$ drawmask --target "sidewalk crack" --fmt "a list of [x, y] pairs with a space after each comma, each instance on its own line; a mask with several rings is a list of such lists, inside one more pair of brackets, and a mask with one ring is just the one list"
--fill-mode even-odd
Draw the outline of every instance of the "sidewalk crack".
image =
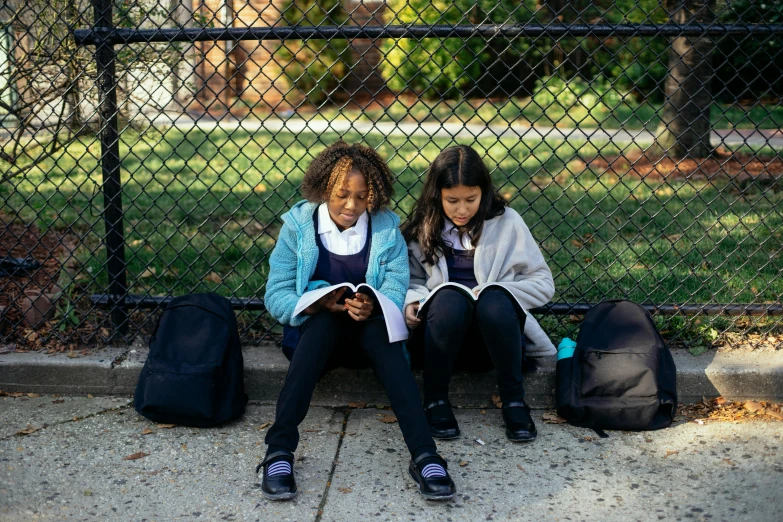
[[50, 424], [44, 424], [37, 428], [30, 430], [22, 429], [11, 435], [3, 437], [0, 437], [0, 441], [4, 441], [12, 439], [25, 437], [46, 429], [74, 422], [78, 422], [105, 414], [125, 410], [131, 408], [133, 405], [132, 401], [127, 403], [82, 416], [75, 416], [70, 419], [65, 419], [56, 421]]
[[318, 507], [317, 515], [313, 522], [320, 522], [323, 515], [323, 511], [327, 501], [329, 492], [331, 487], [331, 483], [336, 469], [336, 467], [339, 462], [340, 453], [346, 431], [348, 420], [351, 412], [351, 408], [347, 408], [342, 412], [343, 416], [342, 425], [334, 458], [324, 490], [321, 501]]

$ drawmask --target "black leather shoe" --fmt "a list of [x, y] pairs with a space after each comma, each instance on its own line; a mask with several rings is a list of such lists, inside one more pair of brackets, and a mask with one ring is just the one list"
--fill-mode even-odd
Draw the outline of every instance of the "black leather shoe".
[[[445, 460], [436, 453], [425, 453], [412, 460], [409, 465], [409, 473], [419, 486], [419, 490], [423, 497], [428, 500], [447, 500], [452, 498], [456, 492], [456, 487], [447, 470], [447, 464]], [[446, 472], [446, 475], [423, 477], [422, 472], [428, 464], [440, 464]]]
[[[297, 494], [297, 488], [294, 476], [293, 469], [294, 456], [291, 452], [285, 451], [277, 451], [266, 456], [262, 463], [257, 466], [256, 473], [263, 467], [263, 472], [261, 484], [261, 489], [265, 498], [272, 500], [284, 500], [294, 498]], [[290, 463], [291, 467], [291, 473], [269, 476], [268, 471], [275, 462], [286, 461]]]
[[508, 439], [515, 442], [529, 442], [535, 440], [537, 433], [535, 425], [530, 415], [530, 408], [523, 402], [512, 402], [502, 408], [502, 413], [506, 428], [506, 434]]
[[425, 412], [428, 423], [430, 427], [432, 437], [439, 439], [453, 439], [459, 436], [460, 432], [457, 421], [452, 411], [450, 403], [444, 400], [440, 400], [429, 403], [425, 407]]

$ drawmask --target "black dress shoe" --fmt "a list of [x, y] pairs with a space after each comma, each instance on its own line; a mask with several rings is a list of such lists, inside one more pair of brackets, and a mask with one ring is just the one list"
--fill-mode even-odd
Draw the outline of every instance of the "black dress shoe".
[[530, 408], [523, 402], [512, 402], [503, 406], [502, 413], [506, 428], [506, 434], [508, 439], [515, 442], [529, 442], [535, 440], [537, 433], [535, 425], [530, 415]]
[[[266, 456], [262, 463], [257, 466], [256, 473], [263, 467], [263, 473], [261, 485], [262, 494], [268, 499], [273, 500], [284, 500], [294, 498], [297, 494], [297, 488], [294, 476], [293, 468], [294, 456], [291, 452], [285, 451], [277, 451]], [[288, 462], [290, 465], [291, 473], [275, 474], [274, 471], [281, 466], [275, 463]], [[272, 474], [270, 477], [270, 470]]]
[[432, 437], [439, 439], [452, 439], [458, 437], [460, 433], [457, 421], [452, 411], [450, 403], [444, 400], [440, 400], [429, 403], [425, 407], [425, 412], [428, 423], [430, 427]]
[[[456, 492], [456, 487], [447, 470], [447, 464], [445, 460], [436, 453], [425, 453], [410, 461], [409, 468], [409, 473], [419, 486], [419, 490], [423, 497], [428, 500], [447, 500], [452, 498]], [[434, 473], [428, 472], [427, 467], [430, 464], [441, 465], [445, 473]]]

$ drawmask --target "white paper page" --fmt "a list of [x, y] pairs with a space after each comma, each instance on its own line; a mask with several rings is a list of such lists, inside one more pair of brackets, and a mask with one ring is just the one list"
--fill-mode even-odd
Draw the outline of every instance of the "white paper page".
[[408, 329], [402, 314], [394, 302], [377, 290], [365, 284], [359, 286], [359, 293], [363, 287], [371, 289], [381, 307], [386, 324], [388, 336], [391, 343], [406, 340], [408, 337]]
[[516, 302], [521, 310], [526, 314], [528, 313], [519, 301], [516, 295], [511, 290], [510, 286], [505, 283], [501, 282], [495, 282], [485, 285], [487, 286], [483, 287], [479, 293], [479, 295], [484, 291], [490, 288], [495, 287], [499, 287], [504, 288], [507, 292], [507, 294], [511, 296]]
[[307, 292], [302, 295], [297, 302], [293, 315], [296, 316], [302, 312], [308, 307], [320, 299], [327, 294], [336, 289], [344, 287], [348, 287], [355, 292], [356, 288], [350, 283], [341, 283], [343, 284], [334, 285]]
[[408, 330], [403, 316], [393, 301], [375, 289], [366, 284], [361, 284], [358, 288], [347, 282], [340, 284], [330, 286], [304, 293], [297, 302], [294, 312], [294, 316], [298, 315], [311, 305], [332, 291], [344, 287], [350, 288], [355, 293], [359, 291], [362, 287], [366, 287], [372, 291], [381, 307], [383, 313], [390, 342], [396, 342], [408, 339]]
[[417, 314], [422, 311], [425, 305], [437, 292], [443, 288], [447, 287], [451, 287], [459, 289], [469, 296], [474, 300], [478, 299], [477, 298], [471, 289], [461, 284], [452, 282], [447, 282], [439, 285], [434, 288], [424, 300], [420, 300], [418, 309]]

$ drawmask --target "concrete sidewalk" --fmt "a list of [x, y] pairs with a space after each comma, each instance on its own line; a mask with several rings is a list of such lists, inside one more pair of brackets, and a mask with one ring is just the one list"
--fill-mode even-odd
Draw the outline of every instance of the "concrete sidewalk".
[[[105, 348], [87, 356], [71, 359], [62, 354], [20, 353], [0, 354], [0, 390], [77, 395], [129, 395], [133, 393], [138, 376], [147, 355], [147, 348], [139, 342], [128, 348]], [[698, 402], [704, 397], [722, 396], [737, 400], [755, 399], [783, 402], [783, 351], [755, 353], [726, 352], [720, 353], [712, 351], [696, 357], [684, 350], [672, 350], [678, 370], [678, 391], [681, 403]], [[371, 369], [359, 370], [337, 369], [327, 374], [316, 389], [314, 404], [326, 406], [344, 406], [353, 401], [362, 401], [372, 404], [387, 404], [386, 396]], [[286, 375], [288, 363], [277, 347], [271, 344], [245, 348], [245, 387], [251, 400], [275, 402]], [[467, 407], [491, 406], [490, 397], [495, 388], [494, 372], [477, 374], [456, 374], [451, 385], [452, 402]], [[532, 407], [552, 407], [555, 384], [555, 360], [543, 359], [538, 370], [526, 375], [526, 396]]]
[[406, 471], [408, 457], [397, 425], [378, 421], [384, 412], [374, 408], [356, 409], [312, 407], [302, 427], [302, 439], [297, 455], [296, 471], [300, 495], [291, 502], [273, 502], [263, 499], [253, 470], [265, 451], [262, 439], [275, 411], [271, 404], [251, 404], [242, 420], [215, 429], [161, 428], [134, 413], [127, 397], [0, 397], [0, 522], [56, 520], [119, 521], [134, 520], [389, 521], [563, 520], [650, 521], [678, 519], [779, 521], [779, 504], [783, 491], [783, 422], [680, 422], [665, 431], [637, 433], [611, 432], [609, 438], [599, 439], [593, 431], [543, 422], [541, 411], [534, 411], [540, 438], [531, 444], [510, 444], [505, 438], [498, 409], [456, 409], [463, 437], [439, 443], [439, 451], [447, 458], [459, 492], [451, 502], [423, 501]]

